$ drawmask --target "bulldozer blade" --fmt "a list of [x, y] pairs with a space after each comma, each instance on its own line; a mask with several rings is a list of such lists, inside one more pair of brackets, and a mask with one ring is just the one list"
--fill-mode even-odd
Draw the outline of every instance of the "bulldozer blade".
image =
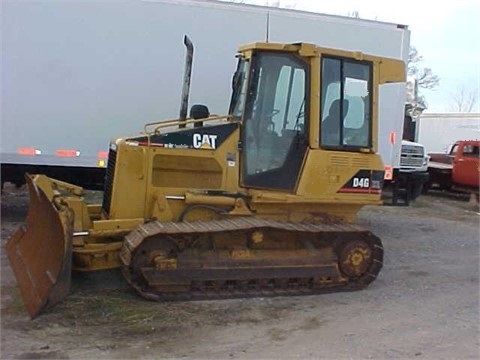
[[69, 294], [71, 281], [73, 221], [74, 216], [73, 211], [66, 206], [56, 204], [48, 198], [44, 192], [33, 180], [34, 176], [26, 176], [30, 197], [29, 209], [24, 225], [20, 227], [6, 243], [6, 249], [9, 261], [13, 270], [27, 311], [31, 318], [35, 317], [47, 308], [63, 300]]

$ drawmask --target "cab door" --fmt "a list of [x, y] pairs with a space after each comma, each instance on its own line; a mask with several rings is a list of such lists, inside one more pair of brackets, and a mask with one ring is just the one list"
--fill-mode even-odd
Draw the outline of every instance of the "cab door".
[[466, 186], [479, 187], [479, 174], [480, 170], [479, 149], [480, 142], [465, 142], [460, 144], [453, 161], [452, 179], [455, 184], [463, 185]]
[[293, 191], [297, 182], [308, 146], [307, 141], [308, 96], [307, 95], [309, 66], [305, 61], [293, 54], [288, 53], [268, 52], [257, 52], [252, 59], [242, 132], [242, 186], [252, 188], [279, 189]]

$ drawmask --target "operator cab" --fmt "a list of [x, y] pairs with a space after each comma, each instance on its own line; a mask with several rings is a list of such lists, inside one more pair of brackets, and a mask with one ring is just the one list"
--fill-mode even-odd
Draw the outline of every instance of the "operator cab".
[[[242, 161], [241, 180], [243, 186], [249, 188], [264, 188], [294, 191], [300, 175], [302, 166], [309, 148], [359, 152], [372, 147], [372, 115], [371, 110], [372, 63], [368, 61], [357, 61], [353, 59], [319, 54], [320, 49], [308, 44], [296, 44], [275, 48], [275, 44], [255, 44], [240, 50], [238, 66], [232, 82], [233, 90], [229, 113], [233, 119], [242, 122], [241, 141], [241, 157]], [[311, 56], [302, 56], [305, 49], [311, 52]], [[321, 94], [320, 104], [317, 94]]]

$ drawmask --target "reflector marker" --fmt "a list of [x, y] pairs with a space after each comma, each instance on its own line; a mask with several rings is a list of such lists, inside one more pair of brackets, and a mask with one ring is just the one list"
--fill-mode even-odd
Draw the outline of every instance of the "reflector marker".
[[80, 151], [76, 150], [70, 150], [60, 149], [55, 152], [55, 155], [61, 157], [76, 157], [80, 156]]
[[21, 155], [33, 156], [37, 155], [41, 155], [41, 150], [33, 148], [21, 148], [17, 150], [17, 153]]
[[391, 144], [395, 144], [396, 140], [396, 134], [393, 130], [392, 132], [390, 132], [389, 136], [389, 140]]
[[387, 165], [384, 169], [385, 169], [384, 178], [386, 180], [392, 180], [393, 178], [393, 171], [392, 166]]
[[100, 159], [108, 159], [108, 152], [106, 151], [100, 151], [97, 153], [97, 157]]

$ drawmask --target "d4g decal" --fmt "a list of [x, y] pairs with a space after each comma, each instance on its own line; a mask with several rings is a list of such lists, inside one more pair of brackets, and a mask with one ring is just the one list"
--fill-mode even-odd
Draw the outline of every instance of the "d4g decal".
[[341, 193], [362, 193], [379, 194], [381, 191], [383, 185], [384, 173], [383, 171], [367, 170], [360, 170], [336, 192]]

